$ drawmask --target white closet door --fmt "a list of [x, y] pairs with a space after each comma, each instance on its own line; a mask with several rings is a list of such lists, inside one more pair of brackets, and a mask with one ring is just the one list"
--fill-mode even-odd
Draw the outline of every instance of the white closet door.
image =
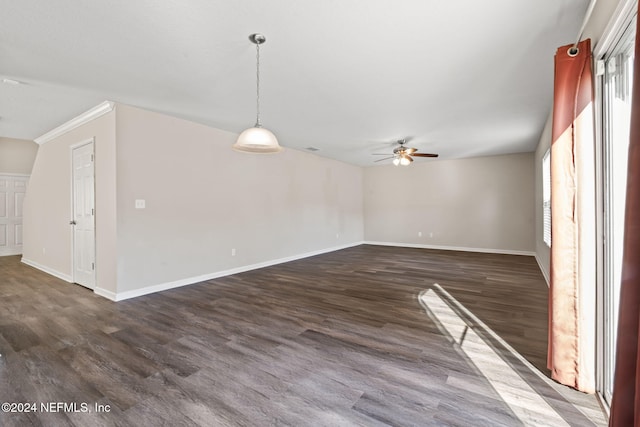
[[17, 255], [22, 253], [23, 241], [22, 237], [23, 223], [23, 202], [27, 188], [28, 176], [0, 174], [0, 256], [13, 255]]
[[73, 278], [74, 282], [91, 289], [95, 288], [95, 219], [94, 182], [94, 143], [89, 143], [73, 149], [73, 218], [71, 222], [73, 229], [74, 259]]

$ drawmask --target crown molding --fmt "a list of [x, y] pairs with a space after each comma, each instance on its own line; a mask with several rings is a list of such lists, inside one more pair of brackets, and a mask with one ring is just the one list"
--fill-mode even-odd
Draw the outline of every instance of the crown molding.
[[100, 104], [83, 113], [61, 125], [46, 133], [34, 140], [37, 144], [41, 145], [58, 137], [78, 127], [112, 111], [115, 107], [115, 103], [111, 101], [105, 101]]

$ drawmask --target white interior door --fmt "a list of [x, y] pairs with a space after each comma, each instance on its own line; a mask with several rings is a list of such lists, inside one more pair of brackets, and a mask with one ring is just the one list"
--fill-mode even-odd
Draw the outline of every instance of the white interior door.
[[91, 289], [95, 288], [95, 238], [94, 155], [94, 142], [83, 145], [72, 149], [73, 185], [73, 218], [71, 222], [73, 229], [73, 278], [74, 282]]
[[28, 177], [24, 176], [4, 175], [0, 174], [0, 256], [13, 255], [17, 255], [22, 253], [22, 247], [23, 243], [22, 238], [22, 212], [23, 202], [27, 187]]

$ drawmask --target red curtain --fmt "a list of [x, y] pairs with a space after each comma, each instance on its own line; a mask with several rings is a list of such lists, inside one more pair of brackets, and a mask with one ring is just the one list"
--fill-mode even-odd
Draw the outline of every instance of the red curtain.
[[640, 426], [640, 361], [639, 334], [640, 312], [640, 61], [640, 25], [636, 31], [630, 138], [626, 198], [625, 223], [619, 314], [614, 384], [609, 426], [616, 427]]
[[549, 343], [547, 364], [553, 379], [561, 383], [586, 392], [593, 392], [595, 387], [592, 356], [586, 350], [591, 334], [594, 334], [592, 321], [585, 323], [586, 313], [582, 312], [580, 298], [585, 297], [591, 288], [595, 293], [595, 283], [592, 278], [581, 276], [585, 266], [581, 266], [580, 242], [581, 234], [579, 199], [580, 191], [577, 166], [581, 157], [581, 150], [593, 150], [593, 84], [591, 66], [592, 60], [590, 40], [579, 42], [576, 55], [570, 54], [571, 44], [558, 48], [555, 59], [554, 102], [551, 153], [551, 198], [552, 232], [549, 310]]

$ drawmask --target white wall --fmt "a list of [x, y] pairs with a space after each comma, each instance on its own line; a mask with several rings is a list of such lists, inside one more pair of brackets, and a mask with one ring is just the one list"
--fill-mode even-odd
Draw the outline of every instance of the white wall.
[[[364, 176], [365, 222], [365, 241], [378, 242], [491, 251], [500, 252], [531, 253], [535, 250], [534, 235], [534, 161], [532, 153], [506, 155], [452, 160], [432, 160], [418, 159], [409, 167], [390, 165], [366, 168]], [[418, 232], [422, 232], [422, 237], [418, 237]]]
[[[237, 135], [187, 121], [119, 104], [116, 109], [117, 118], [118, 294], [132, 295], [139, 291], [241, 267], [362, 242], [363, 236], [362, 168], [290, 149], [275, 155], [255, 155], [234, 152], [231, 148]], [[146, 209], [135, 209], [135, 199], [145, 199]], [[236, 256], [231, 255], [231, 249], [236, 249]]]
[[35, 142], [27, 140], [0, 137], [0, 173], [13, 174], [30, 174], [32, 169], [38, 148], [38, 146]]
[[24, 238], [23, 261], [49, 272], [66, 280], [72, 280], [72, 229], [68, 222], [72, 219], [71, 200], [71, 146], [95, 137], [96, 250], [97, 286], [115, 292], [116, 288], [115, 261], [115, 112], [111, 112], [54, 139], [40, 146], [37, 154], [24, 203]]

